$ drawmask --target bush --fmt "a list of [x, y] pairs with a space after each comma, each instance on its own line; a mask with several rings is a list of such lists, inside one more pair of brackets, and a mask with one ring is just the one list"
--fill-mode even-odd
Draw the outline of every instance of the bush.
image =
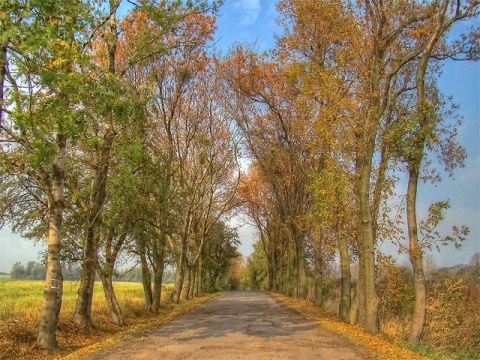
[[437, 275], [429, 286], [427, 305], [427, 315], [424, 333], [423, 340], [427, 345], [446, 353], [451, 354], [459, 359], [477, 359], [478, 354], [480, 354], [480, 285], [470, 280], [465, 276], [461, 277], [449, 277]]
[[[467, 275], [457, 276], [435, 274], [428, 284], [427, 295], [426, 320], [424, 330], [419, 348], [428, 349], [446, 354], [453, 359], [477, 359], [480, 352], [480, 284], [470, 280]], [[414, 301], [414, 290], [410, 272], [406, 269], [392, 266], [379, 283], [378, 290], [380, 297], [379, 318], [381, 331], [394, 341], [399, 342], [404, 342], [408, 335]]]

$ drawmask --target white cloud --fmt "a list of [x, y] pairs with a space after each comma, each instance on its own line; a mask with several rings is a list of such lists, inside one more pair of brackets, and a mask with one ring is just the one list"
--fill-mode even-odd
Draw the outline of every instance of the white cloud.
[[254, 25], [257, 20], [261, 10], [261, 5], [260, 0], [237, 0], [233, 2], [233, 7], [240, 12], [240, 25]]

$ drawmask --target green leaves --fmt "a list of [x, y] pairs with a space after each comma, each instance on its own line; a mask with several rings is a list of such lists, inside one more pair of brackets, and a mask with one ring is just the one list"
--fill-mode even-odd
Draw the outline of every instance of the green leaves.
[[450, 208], [449, 201], [440, 201], [430, 205], [428, 211], [428, 215], [427, 219], [423, 220], [419, 223], [419, 231], [421, 235], [420, 246], [431, 250], [434, 245], [439, 252], [440, 250], [440, 246], [446, 246], [452, 243], [458, 250], [461, 246], [461, 242], [465, 241], [470, 231], [468, 227], [464, 225], [460, 226], [454, 225], [450, 234], [445, 236], [441, 235], [438, 227], [445, 218], [445, 211]]

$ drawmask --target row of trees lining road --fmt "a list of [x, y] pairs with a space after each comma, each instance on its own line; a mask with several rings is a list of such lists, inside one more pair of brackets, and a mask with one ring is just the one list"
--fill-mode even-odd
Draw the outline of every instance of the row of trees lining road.
[[[398, 1], [280, 0], [277, 6], [282, 32], [273, 51], [259, 55], [250, 45], [238, 45], [224, 56], [208, 49], [215, 30], [215, 15], [219, 3], [210, 1], [13, 1], [1, 4], [0, 113], [0, 166], [1, 222], [32, 239], [46, 239], [48, 245], [45, 300], [37, 342], [46, 354], [58, 351], [55, 333], [62, 297], [62, 265], [80, 262], [82, 271], [74, 318], [77, 327], [92, 328], [92, 299], [95, 274], [100, 277], [114, 322], [120, 326], [124, 323], [111, 280], [124, 256], [133, 256], [141, 267], [146, 309], [158, 313], [165, 265], [175, 266], [175, 284], [170, 298], [176, 303], [217, 285], [222, 276], [239, 268], [236, 231], [225, 224], [239, 205], [257, 227], [261, 244], [254, 249], [267, 259], [268, 289], [306, 298], [310, 276], [315, 281], [315, 304], [322, 305], [322, 270], [339, 253], [342, 273], [342, 291], [339, 308], [339, 317], [378, 333], [376, 246], [379, 241], [393, 241], [409, 254], [414, 271], [416, 302], [409, 340], [416, 344], [421, 336], [425, 310], [425, 280], [422, 257], [425, 247], [464, 239], [469, 229], [459, 226], [443, 239], [435, 231], [449, 202], [432, 203], [428, 219], [418, 222], [415, 208], [418, 180], [438, 181], [440, 176], [429, 168], [430, 156], [437, 156], [449, 174], [461, 165], [466, 153], [456, 141], [455, 106], [439, 92], [436, 82], [443, 59], [476, 60], [479, 54], [478, 28], [454, 39], [449, 33], [454, 23], [478, 17], [479, 2], [438, 0], [427, 2]], [[406, 202], [396, 213], [406, 212], [408, 223], [408, 246], [403, 245], [400, 218], [392, 216], [389, 201], [395, 193], [396, 180], [408, 176]], [[350, 263], [358, 258], [360, 265], [358, 282], [352, 297]], [[251, 163], [246, 174], [241, 174], [239, 160], [242, 147]]]
[[[323, 263], [338, 254], [341, 264], [342, 292], [339, 304], [339, 317], [359, 324], [371, 333], [378, 333], [377, 259], [380, 255], [375, 247], [379, 241], [393, 241], [408, 254], [414, 271], [415, 303], [408, 340], [416, 344], [421, 336], [425, 319], [425, 298], [426, 280], [423, 268], [423, 251], [437, 244], [460, 243], [470, 231], [465, 226], [454, 227], [451, 234], [443, 237], [436, 230], [449, 201], [431, 204], [428, 219], [418, 220], [415, 207], [419, 180], [434, 182], [441, 180], [439, 173], [429, 166], [435, 156], [448, 174], [463, 166], [465, 151], [455, 139], [458, 120], [454, 115], [455, 106], [439, 92], [437, 81], [443, 60], [479, 60], [478, 28], [472, 28], [455, 38], [450, 31], [454, 24], [478, 18], [480, 3], [473, 1], [432, 1], [426, 2], [396, 1], [376, 2], [368, 0], [353, 3], [348, 1], [280, 0], [277, 7], [283, 32], [277, 38], [276, 48], [267, 54], [258, 54], [250, 46], [238, 46], [229, 53], [225, 72], [239, 116], [237, 122], [245, 138], [245, 146], [253, 162], [239, 189], [246, 203], [242, 208], [258, 229], [260, 240], [268, 261], [268, 289], [305, 297], [307, 290], [306, 273], [311, 273], [315, 284], [315, 302], [320, 306]], [[397, 180], [407, 177], [406, 203], [393, 210], [389, 202], [395, 194]], [[350, 263], [357, 258], [360, 265], [358, 283], [351, 297]], [[407, 220], [407, 235], [402, 234], [403, 212]]]
[[[163, 273], [166, 263], [176, 267], [176, 281], [171, 300], [178, 302], [183, 288], [185, 298], [198, 294], [225, 272], [225, 264], [237, 256], [238, 236], [225, 223], [236, 202], [236, 188], [239, 181], [238, 156], [239, 138], [223, 105], [222, 91], [214, 59], [206, 52], [206, 44], [212, 39], [217, 3], [204, 1], [140, 1], [125, 12], [126, 2], [115, 0], [100, 2], [63, 0], [59, 1], [12, 1], [1, 4], [1, 94], [0, 142], [2, 223], [32, 239], [46, 239], [48, 245], [45, 299], [37, 343], [46, 354], [56, 352], [58, 347], [55, 335], [62, 298], [62, 264], [80, 263], [82, 271], [73, 321], [81, 328], [92, 328], [92, 299], [95, 274], [101, 279], [109, 308], [117, 325], [123, 325], [121, 310], [115, 296], [112, 278], [123, 253], [135, 254], [142, 269], [147, 310], [155, 312], [159, 310]], [[218, 249], [213, 257], [209, 249]]]

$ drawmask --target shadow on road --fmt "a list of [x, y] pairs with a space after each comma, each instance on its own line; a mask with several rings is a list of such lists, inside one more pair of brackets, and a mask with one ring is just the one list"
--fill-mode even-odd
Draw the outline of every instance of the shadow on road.
[[219, 360], [232, 359], [277, 360], [281, 359], [306, 360], [316, 359], [323, 360], [339, 359], [358, 360], [370, 358], [364, 350], [358, 349], [343, 339], [317, 326], [311, 321], [302, 318], [299, 314], [273, 299], [268, 293], [239, 291], [224, 293], [209, 302], [161, 327], [155, 332], [146, 337], [118, 343], [88, 356], [88, 360], [124, 359], [139, 360], [169, 359], [173, 360], [196, 359]]
[[[175, 337], [179, 342], [216, 337], [223, 337], [229, 334], [239, 333], [260, 338], [267, 338], [289, 336], [296, 332], [302, 332], [313, 329], [314, 325], [299, 317], [296, 312], [280, 304], [267, 294], [259, 292], [248, 291], [248, 292], [233, 291], [225, 293], [208, 303], [172, 322], [164, 329], [153, 335], [163, 337]], [[181, 336], [186, 333], [190, 336]]]

